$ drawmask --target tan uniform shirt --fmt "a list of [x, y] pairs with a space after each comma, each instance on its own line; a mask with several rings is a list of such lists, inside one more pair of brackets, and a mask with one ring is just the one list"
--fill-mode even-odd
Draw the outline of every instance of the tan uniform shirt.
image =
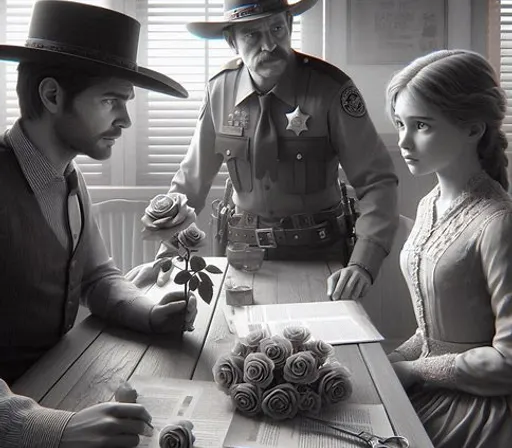
[[[272, 181], [267, 173], [261, 180], [254, 177], [254, 156], [253, 137], [260, 111], [258, 96], [247, 69], [239, 58], [230, 62], [208, 84], [198, 123], [188, 152], [171, 184], [170, 191], [183, 193], [188, 197], [190, 205], [201, 211], [214, 179], [225, 159], [235, 189], [233, 199], [237, 207], [269, 219], [278, 219], [298, 213], [314, 213], [338, 204], [341, 196], [338, 181], [338, 170], [340, 163], [357, 195], [361, 214], [356, 225], [357, 242], [349, 264], [362, 265], [375, 277], [385, 256], [389, 252], [398, 223], [397, 200], [397, 179], [391, 159], [368, 114], [360, 93], [346, 74], [326, 62], [297, 52], [295, 57], [273, 90], [272, 117], [278, 137], [277, 181]], [[299, 125], [286, 115], [295, 112], [299, 114]]]

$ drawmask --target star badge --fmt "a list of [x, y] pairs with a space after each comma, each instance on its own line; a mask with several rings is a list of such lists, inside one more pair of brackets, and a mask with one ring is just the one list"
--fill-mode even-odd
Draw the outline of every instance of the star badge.
[[298, 137], [301, 132], [309, 130], [305, 122], [310, 118], [310, 115], [306, 114], [301, 111], [298, 105], [295, 110], [291, 113], [287, 113], [286, 116], [288, 120], [288, 124], [285, 130], [290, 130], [294, 132]]

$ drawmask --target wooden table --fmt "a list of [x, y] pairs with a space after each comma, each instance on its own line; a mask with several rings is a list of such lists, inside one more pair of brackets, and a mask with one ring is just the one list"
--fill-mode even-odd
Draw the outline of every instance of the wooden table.
[[[207, 258], [208, 263], [214, 264], [223, 270], [224, 274], [211, 276], [214, 283], [214, 298], [209, 306], [198, 299], [199, 312], [195, 324], [195, 331], [178, 338], [145, 335], [124, 329], [105, 326], [101, 320], [91, 316], [71, 330], [61, 341], [12, 386], [16, 393], [32, 397], [44, 406], [68, 410], [80, 410], [91, 405], [110, 400], [119, 381], [129, 380], [132, 375], [147, 375], [200, 380], [212, 380], [212, 367], [217, 357], [231, 350], [235, 337], [229, 331], [223, 312], [225, 302], [224, 281], [229, 277], [236, 282], [253, 285], [255, 304], [311, 302], [326, 300], [326, 279], [331, 272], [339, 267], [335, 263], [313, 262], [288, 262], [265, 261], [261, 270], [254, 274], [243, 273], [228, 267], [225, 258]], [[336, 357], [353, 372], [354, 392], [349, 402], [364, 404], [384, 404], [395, 433], [408, 437], [412, 447], [428, 448], [433, 447], [425, 432], [379, 343], [366, 343], [335, 346]], [[155, 285], [148, 293], [157, 294], [162, 292]]]

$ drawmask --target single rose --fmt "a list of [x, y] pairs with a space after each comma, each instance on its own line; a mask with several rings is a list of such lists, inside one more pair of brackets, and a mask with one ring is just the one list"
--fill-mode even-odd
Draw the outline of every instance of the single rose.
[[333, 346], [321, 340], [310, 340], [304, 344], [304, 348], [312, 352], [316, 356], [318, 360], [318, 364], [321, 365], [333, 354], [334, 350]]
[[319, 394], [309, 386], [305, 385], [297, 385], [297, 390], [299, 394], [299, 402], [298, 406], [299, 410], [304, 413], [316, 415], [320, 413], [321, 407], [321, 398]]
[[243, 381], [243, 374], [244, 366], [244, 358], [237, 356], [222, 356], [217, 360], [212, 369], [214, 380], [221, 389], [228, 393], [230, 387]]
[[194, 222], [189, 227], [179, 232], [178, 237], [177, 237], [181, 244], [190, 249], [199, 247], [206, 237], [206, 233], [198, 228]]
[[292, 418], [297, 414], [298, 410], [299, 395], [294, 386], [288, 383], [283, 383], [276, 386], [269, 390], [263, 393], [262, 410], [265, 415], [274, 419], [279, 420], [290, 418]]
[[261, 409], [262, 394], [260, 388], [248, 383], [240, 383], [231, 387], [230, 391], [230, 395], [237, 409], [242, 413], [248, 416], [255, 416], [260, 413]]
[[280, 336], [276, 335], [269, 338], [262, 339], [260, 343], [259, 348], [260, 352], [266, 354], [274, 363], [276, 368], [280, 368], [284, 366], [287, 358], [291, 355], [293, 350], [292, 343], [287, 339]]
[[246, 337], [246, 345], [247, 345], [254, 351], [256, 351], [259, 347], [260, 342], [268, 336], [266, 331], [263, 329], [258, 329], [251, 331]]
[[166, 194], [160, 194], [154, 197], [146, 208], [145, 213], [141, 219], [142, 222], [147, 229], [154, 231], [175, 228], [189, 218], [195, 219], [195, 213], [193, 209], [187, 205], [187, 197], [180, 193], [168, 193]]
[[251, 353], [245, 358], [243, 380], [248, 383], [252, 384], [263, 389], [269, 386], [274, 378], [273, 372], [275, 367], [274, 362], [262, 353], [257, 352], [255, 353]]
[[291, 342], [294, 349], [296, 351], [303, 348], [302, 346], [308, 341], [311, 336], [311, 332], [308, 328], [300, 326], [288, 326], [283, 331], [283, 336]]
[[117, 402], [126, 403], [136, 403], [138, 395], [137, 391], [133, 388], [129, 382], [122, 382], [115, 392], [114, 398]]
[[192, 422], [186, 420], [182, 420], [175, 423], [169, 424], [161, 430], [159, 438], [159, 446], [162, 448], [192, 448], [195, 441], [195, 437], [192, 432], [193, 426]]
[[338, 363], [333, 363], [331, 364], [326, 364], [319, 369], [319, 377], [317, 385], [317, 391], [321, 398], [322, 403], [328, 406], [330, 406], [346, 400], [351, 396], [353, 389], [349, 371]]
[[292, 355], [287, 358], [283, 371], [285, 381], [298, 384], [310, 384], [318, 379], [319, 371], [317, 364], [317, 358], [309, 351], [303, 351]]
[[248, 345], [241, 341], [236, 341], [235, 345], [231, 351], [231, 354], [235, 356], [239, 356], [243, 358], [245, 358], [248, 354], [252, 352], [251, 348]]

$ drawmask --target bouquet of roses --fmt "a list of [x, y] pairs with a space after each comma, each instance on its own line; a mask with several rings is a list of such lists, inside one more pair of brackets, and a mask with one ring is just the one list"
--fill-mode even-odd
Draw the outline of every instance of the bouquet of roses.
[[321, 409], [339, 404], [349, 398], [352, 392], [352, 385], [349, 371], [336, 361], [330, 358], [333, 353], [333, 346], [320, 340], [312, 340], [310, 332], [306, 327], [289, 327], [284, 329], [283, 335], [268, 336], [264, 330], [254, 330], [243, 340], [238, 341], [229, 354], [218, 359], [213, 368], [214, 380], [223, 391], [230, 396], [237, 409], [248, 417], [263, 414], [277, 420], [292, 418], [299, 413], [317, 415]]

